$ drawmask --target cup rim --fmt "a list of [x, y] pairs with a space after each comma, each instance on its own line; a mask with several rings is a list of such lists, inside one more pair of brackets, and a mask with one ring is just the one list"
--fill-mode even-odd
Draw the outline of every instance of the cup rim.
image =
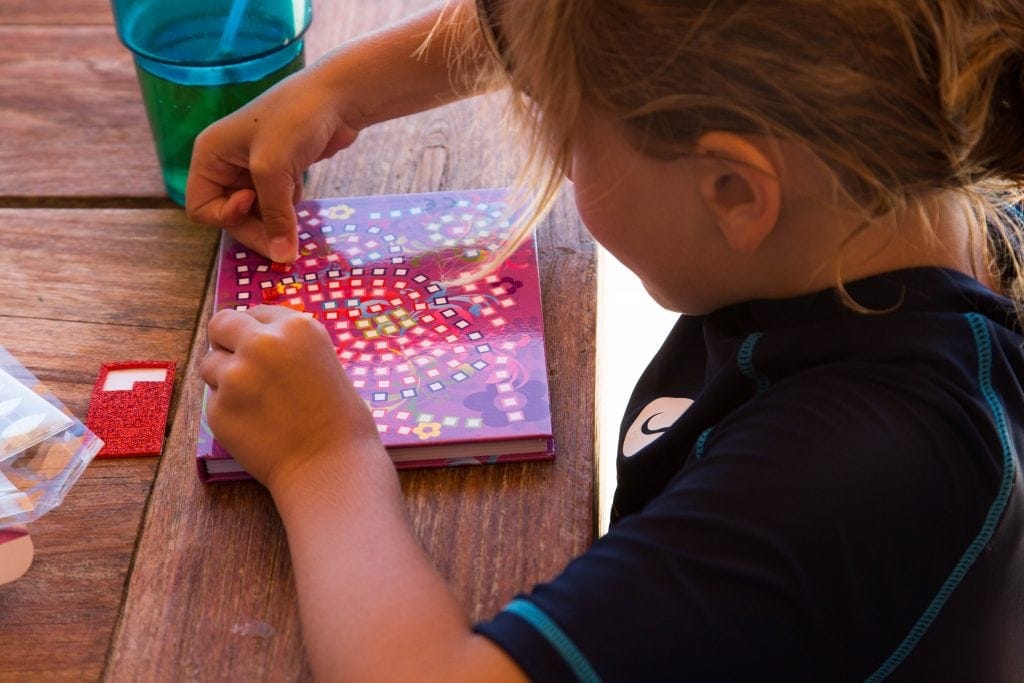
[[147, 60], [172, 67], [224, 67], [261, 59], [277, 53], [304, 39], [305, 34], [312, 24], [312, 7], [306, 13], [305, 20], [299, 29], [285, 41], [262, 50], [226, 58], [219, 58], [171, 59], [131, 45], [124, 37], [120, 26], [115, 27], [119, 40], [134, 56], [141, 57]]

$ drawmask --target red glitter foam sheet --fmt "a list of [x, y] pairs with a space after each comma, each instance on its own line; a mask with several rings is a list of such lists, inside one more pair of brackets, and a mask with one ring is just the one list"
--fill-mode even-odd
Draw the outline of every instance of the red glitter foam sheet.
[[[142, 455], [159, 455], [162, 449], [173, 388], [175, 365], [174, 361], [123, 361], [103, 364], [93, 388], [86, 421], [89, 428], [105, 442], [97, 457], [112, 457]], [[115, 371], [136, 371], [143, 377], [155, 377], [159, 378], [133, 381], [128, 387], [108, 387], [108, 376]]]

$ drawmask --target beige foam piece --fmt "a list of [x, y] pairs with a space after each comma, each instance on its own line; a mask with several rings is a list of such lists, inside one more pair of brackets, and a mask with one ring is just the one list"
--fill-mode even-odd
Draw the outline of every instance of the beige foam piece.
[[23, 527], [8, 527], [0, 530], [0, 585], [11, 582], [23, 575], [31, 565], [34, 552], [33, 544], [27, 530]]

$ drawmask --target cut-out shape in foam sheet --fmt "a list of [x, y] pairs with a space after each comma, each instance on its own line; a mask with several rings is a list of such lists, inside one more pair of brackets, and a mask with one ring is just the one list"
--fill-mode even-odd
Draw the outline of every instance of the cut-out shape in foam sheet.
[[97, 457], [141, 455], [159, 455], [163, 445], [175, 373], [175, 363], [171, 361], [123, 361], [103, 364], [93, 388], [86, 423], [105, 443]]

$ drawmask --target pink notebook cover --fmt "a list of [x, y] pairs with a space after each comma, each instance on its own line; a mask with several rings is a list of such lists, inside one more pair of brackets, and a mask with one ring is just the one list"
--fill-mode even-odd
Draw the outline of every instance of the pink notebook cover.
[[[223, 235], [217, 272], [216, 307], [242, 309], [261, 304], [289, 306], [321, 321], [332, 336], [338, 357], [371, 410], [385, 445], [398, 468], [446, 466], [550, 458], [554, 456], [536, 245], [531, 237], [490, 275], [466, 285], [449, 285], [445, 283], [472, 270], [508, 238], [516, 222], [505, 202], [507, 190], [493, 189], [309, 200], [298, 204], [300, 258], [289, 267], [278, 266]], [[205, 397], [197, 450], [198, 471], [203, 482], [249, 478], [214, 439], [205, 419]]]

